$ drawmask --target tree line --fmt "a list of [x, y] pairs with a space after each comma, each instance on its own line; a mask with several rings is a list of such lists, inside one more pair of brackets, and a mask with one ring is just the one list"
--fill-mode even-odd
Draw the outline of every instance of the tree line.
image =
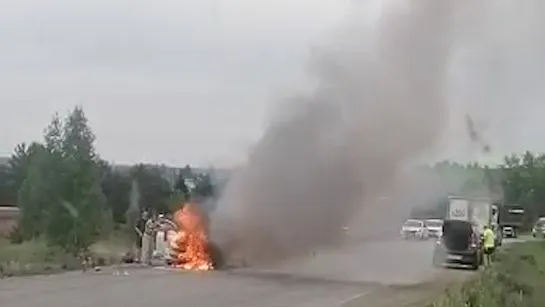
[[[441, 162], [426, 168], [428, 172], [434, 175], [442, 184], [445, 196], [454, 195], [477, 197], [491, 197], [499, 205], [518, 205], [525, 209], [525, 226], [530, 227], [537, 218], [545, 216], [545, 154], [526, 151], [521, 154], [513, 154], [505, 156], [500, 164], [496, 166], [481, 165], [477, 163], [462, 164], [448, 161]], [[442, 217], [446, 211], [447, 199], [446, 196], [434, 205], [425, 204], [421, 206], [416, 206], [412, 215]]]
[[45, 130], [42, 142], [22, 143], [16, 146], [13, 153], [5, 165], [0, 165], [0, 205], [17, 205], [20, 209], [20, 219], [17, 227], [12, 235], [12, 240], [19, 241], [31, 240], [39, 237], [47, 240], [49, 244], [60, 247], [69, 252], [76, 253], [88, 247], [102, 236], [107, 235], [118, 225], [134, 223], [143, 209], [156, 213], [170, 212], [191, 193], [206, 198], [213, 198], [216, 192], [211, 180], [210, 172], [200, 173], [194, 171], [189, 165], [174, 172], [174, 178], [167, 178], [164, 166], [138, 164], [131, 167], [120, 167], [103, 160], [94, 148], [95, 136], [81, 107], [75, 107], [63, 120], [56, 113]]
[[[103, 160], [94, 148], [95, 138], [82, 107], [75, 107], [63, 120], [56, 113], [45, 130], [42, 142], [20, 143], [5, 165], [0, 165], [0, 204], [17, 205], [21, 213], [19, 223], [12, 236], [15, 241], [23, 241], [41, 237], [46, 238], [49, 243], [71, 252], [77, 252], [95, 242], [101, 236], [109, 234], [117, 225], [133, 224], [143, 209], [157, 213], [171, 212], [190, 192], [213, 200], [219, 187], [213, 185], [209, 173], [197, 173], [189, 166], [176, 170], [169, 179], [163, 166], [138, 164], [130, 167], [120, 167]], [[488, 196], [493, 193], [502, 204], [517, 204], [525, 207], [528, 225], [538, 217], [545, 216], [545, 154], [526, 153], [506, 156], [501, 165], [493, 167], [473, 163], [465, 165], [448, 161], [425, 167], [425, 171], [442, 183], [445, 195]], [[415, 209], [415, 214], [423, 216], [442, 216], [446, 206], [443, 202], [431, 206], [426, 204]], [[213, 206], [206, 209], [213, 211]]]

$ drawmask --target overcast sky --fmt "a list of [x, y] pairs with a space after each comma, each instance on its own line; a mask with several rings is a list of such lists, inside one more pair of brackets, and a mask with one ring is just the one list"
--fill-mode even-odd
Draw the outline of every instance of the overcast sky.
[[120, 0], [73, 1], [67, 0], [23, 0], [3, 2], [0, 7], [0, 106], [4, 115], [0, 123], [0, 154], [8, 154], [18, 142], [39, 139], [52, 114], [57, 111], [62, 115], [76, 104], [83, 105], [97, 136], [97, 149], [107, 159], [122, 162], [146, 161], [179, 164], [231, 163], [240, 159], [249, 145], [261, 135], [272, 103], [300, 78], [310, 46], [341, 21], [346, 7], [341, 0], [258, 1], [236, 0], [158, 0], [154, 1]]
[[[222, 165], [235, 163], [241, 160], [249, 146], [260, 137], [273, 105], [291, 90], [304, 87], [305, 61], [313, 44], [320, 42], [345, 19], [350, 1], [336, 0], [200, 0], [107, 0], [81, 1], [59, 0], [3, 1], [0, 5], [0, 104], [3, 114], [0, 124], [0, 155], [9, 154], [18, 142], [39, 140], [54, 111], [64, 116], [76, 103], [84, 107], [97, 138], [97, 149], [104, 158], [125, 163], [142, 161], [182, 165], [188, 163], [204, 165], [211, 163]], [[544, 111], [543, 91], [527, 91], [541, 85], [542, 81], [532, 83], [516, 77], [527, 75], [525, 69], [534, 68], [530, 79], [537, 80], [543, 76], [543, 52], [524, 53], [520, 50], [510, 50], [525, 55], [526, 67], [515, 60], [504, 68], [503, 76], [518, 70], [513, 82], [523, 84], [528, 88], [510, 91], [512, 97], [501, 94], [502, 105], [495, 105], [491, 95], [477, 110], [477, 120], [489, 133], [492, 143], [503, 152], [526, 149], [545, 150], [544, 125], [540, 113]], [[519, 101], [520, 107], [512, 103], [520, 92], [530, 93]], [[464, 135], [463, 128], [458, 127], [453, 134]], [[465, 103], [475, 105], [475, 101], [469, 98]], [[518, 37], [517, 32], [509, 32], [512, 37]], [[531, 39], [543, 39], [542, 34]], [[487, 116], [498, 111], [498, 116]]]

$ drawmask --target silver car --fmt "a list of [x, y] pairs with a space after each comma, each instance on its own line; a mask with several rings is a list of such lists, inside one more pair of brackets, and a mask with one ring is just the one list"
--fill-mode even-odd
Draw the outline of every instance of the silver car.
[[401, 236], [405, 239], [413, 239], [411, 238], [420, 239], [427, 239], [428, 237], [428, 232], [425, 226], [423, 221], [419, 220], [412, 219], [408, 219], [403, 225], [400, 232]]
[[429, 237], [439, 238], [442, 236], [443, 226], [443, 220], [439, 219], [428, 219], [424, 221], [425, 226], [427, 230]]
[[535, 238], [545, 238], [545, 217], [540, 217], [532, 229], [532, 236]]

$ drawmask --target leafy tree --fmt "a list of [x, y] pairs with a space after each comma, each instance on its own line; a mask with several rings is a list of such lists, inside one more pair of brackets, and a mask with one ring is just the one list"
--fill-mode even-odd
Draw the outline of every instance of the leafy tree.
[[187, 171], [179, 171], [174, 185], [174, 189], [175, 193], [182, 195], [187, 195], [189, 191], [189, 189], [186, 184], [187, 176]]
[[[22, 214], [21, 223], [21, 228], [26, 238], [30, 238], [45, 233], [49, 243], [60, 246], [67, 250], [74, 253], [89, 246], [97, 237], [110, 217], [101, 185], [99, 161], [94, 149], [94, 137], [83, 111], [80, 107], [76, 107], [63, 123], [56, 113], [45, 132], [44, 145], [36, 149], [31, 156], [29, 166], [19, 194], [19, 202]], [[21, 159], [16, 161], [25, 161]]]
[[26, 175], [18, 194], [18, 204], [21, 211], [21, 215], [19, 223], [19, 230], [24, 239], [31, 239], [40, 236], [44, 231], [51, 215], [49, 214], [48, 210], [52, 204], [60, 202], [59, 185], [59, 171], [52, 162], [52, 157], [44, 147], [37, 148], [32, 155], [27, 167]]
[[9, 189], [9, 203], [13, 204], [17, 204], [17, 195], [23, 184], [28, 174], [31, 159], [35, 154], [40, 153], [43, 148], [41, 144], [34, 142], [28, 146], [24, 142], [15, 147], [14, 152], [9, 159], [7, 165], [4, 169], [4, 184], [6, 189]]
[[[545, 216], [545, 155], [528, 152], [505, 156], [502, 164], [497, 167], [484, 166], [474, 163], [465, 165], [449, 162], [442, 162], [437, 164], [432, 168], [438, 175], [439, 180], [448, 188], [449, 193], [470, 196], [490, 196], [504, 204], [517, 204], [524, 207], [527, 219], [526, 226], [530, 226], [538, 217]], [[439, 205], [435, 209], [428, 207], [428, 210], [440, 212]]]
[[139, 197], [141, 209], [145, 210], [149, 210], [156, 213], [169, 211], [169, 201], [171, 200], [172, 192], [170, 184], [166, 179], [158, 168], [147, 165], [140, 164], [133, 167], [131, 172], [134, 179], [137, 181], [139, 190]]
[[12, 188], [12, 180], [9, 168], [7, 165], [0, 165], [0, 205], [12, 205], [16, 204], [16, 192]]
[[[76, 107], [67, 118], [62, 128], [62, 137], [58, 137], [57, 132], [49, 139], [46, 133], [46, 146], [55, 158], [57, 153], [62, 163], [62, 168], [60, 189], [61, 201], [52, 206], [52, 212], [47, 231], [49, 239], [54, 243], [61, 246], [70, 251], [75, 252], [91, 245], [103, 229], [101, 228], [110, 216], [101, 187], [100, 166], [98, 157], [94, 148], [95, 137], [90, 128], [86, 117], [81, 107]], [[58, 128], [61, 127], [54, 121], [51, 125]], [[47, 144], [50, 139], [51, 144]]]
[[184, 177], [185, 178], [192, 178], [194, 175], [194, 173], [190, 165], [188, 164], [181, 170], [180, 171], [180, 175]]
[[106, 162], [101, 160], [99, 164], [101, 176], [101, 188], [105, 196], [107, 208], [111, 209], [113, 221], [116, 223], [126, 223], [126, 213], [129, 207], [130, 199], [130, 195], [132, 180], [129, 174], [125, 174], [115, 170], [115, 169]]
[[194, 192], [197, 195], [206, 198], [213, 197], [214, 195], [214, 188], [212, 183], [211, 176], [210, 174], [206, 173], [207, 174], [203, 174], [196, 176]]
[[172, 193], [168, 201], [168, 206], [170, 211], [174, 211], [174, 210], [178, 209], [179, 205], [183, 202], [189, 194], [189, 188], [186, 183], [187, 179], [186, 174], [188, 174], [187, 170], [179, 170], [175, 180]]

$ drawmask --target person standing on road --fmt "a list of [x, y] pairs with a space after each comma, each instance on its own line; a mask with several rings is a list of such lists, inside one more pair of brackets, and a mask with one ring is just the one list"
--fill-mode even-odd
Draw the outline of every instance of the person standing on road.
[[484, 251], [485, 255], [486, 265], [488, 267], [492, 264], [493, 255], [495, 251], [495, 242], [496, 240], [494, 231], [488, 226], [485, 226], [483, 235], [484, 239]]
[[136, 245], [135, 262], [139, 262], [141, 261], [142, 249], [142, 245], [145, 228], [146, 221], [148, 220], [149, 216], [148, 211], [143, 211], [134, 228], [134, 229], [136, 233]]
[[155, 217], [147, 215], [148, 217], [145, 223], [144, 230], [142, 238], [142, 248], [141, 263], [147, 265], [151, 265], [152, 256], [153, 256], [155, 238], [156, 226]]

